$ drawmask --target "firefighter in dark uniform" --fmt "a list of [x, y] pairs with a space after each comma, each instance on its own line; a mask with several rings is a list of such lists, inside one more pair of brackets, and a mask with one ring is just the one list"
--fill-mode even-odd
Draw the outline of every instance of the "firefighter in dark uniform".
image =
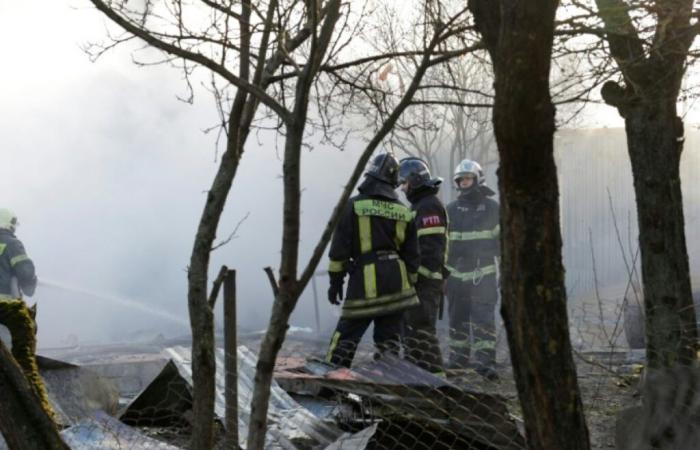
[[23, 371], [33, 389], [39, 397], [45, 410], [51, 415], [52, 411], [49, 405], [44, 385], [38, 371], [35, 355], [36, 345], [36, 325], [34, 320], [35, 310], [28, 308], [26, 304], [22, 299], [23, 295], [30, 296], [34, 294], [37, 283], [34, 264], [27, 254], [21, 241], [15, 237], [15, 231], [18, 224], [17, 217], [10, 210], [2, 208], [0, 212], [0, 325], [7, 328], [9, 334], [3, 333], [3, 343], [10, 348], [14, 358]]
[[419, 243], [420, 257], [416, 287], [420, 305], [407, 311], [405, 317], [404, 339], [406, 358], [415, 364], [437, 375], [444, 375], [444, 367], [436, 330], [436, 322], [443, 295], [443, 281], [448, 273], [445, 269], [447, 217], [444, 205], [437, 196], [442, 178], [432, 178], [427, 164], [421, 159], [412, 157], [401, 159], [399, 173], [399, 182], [412, 206], [415, 216], [414, 222], [416, 226]]
[[496, 258], [499, 254], [499, 204], [490, 197], [496, 193], [486, 186], [482, 169], [478, 163], [465, 159], [456, 167], [453, 179], [460, 193], [458, 198], [448, 205], [448, 254], [447, 267], [450, 273], [447, 284], [450, 332], [449, 340], [450, 356], [450, 368], [466, 368], [470, 361], [470, 350], [473, 351], [473, 365], [478, 373], [490, 379], [496, 379], [495, 364], [495, 308], [498, 296]]
[[330, 287], [328, 293], [329, 302], [339, 304], [343, 299], [343, 287], [345, 275], [350, 274], [341, 316], [331, 340], [326, 361], [336, 365], [350, 367], [359, 342], [370, 324], [374, 321], [374, 341], [379, 355], [386, 353], [399, 355], [401, 331], [404, 311], [419, 304], [413, 284], [418, 269], [419, 259], [416, 231], [411, 211], [399, 202], [396, 190], [398, 186], [398, 161], [391, 153], [377, 155], [371, 163], [359, 188], [359, 195], [351, 198], [342, 214], [331, 243], [329, 254]]

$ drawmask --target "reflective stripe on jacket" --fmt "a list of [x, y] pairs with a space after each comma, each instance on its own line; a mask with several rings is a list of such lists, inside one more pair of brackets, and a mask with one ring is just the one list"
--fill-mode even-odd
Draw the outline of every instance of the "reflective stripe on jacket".
[[14, 277], [23, 293], [30, 296], [33, 295], [36, 285], [35, 267], [32, 261], [27, 255], [23, 245], [10, 230], [0, 229], [0, 294], [5, 298], [15, 298], [19, 297], [19, 292], [13, 292], [12, 286]]
[[355, 318], [386, 315], [419, 304], [411, 280], [418, 270], [419, 260], [417, 235], [411, 211], [398, 201], [375, 196], [369, 196], [361, 194], [350, 199], [343, 213], [334, 234], [329, 252], [329, 272], [341, 273], [350, 275], [342, 314], [343, 318]]
[[445, 267], [447, 244], [447, 214], [444, 206], [436, 195], [438, 189], [426, 189], [409, 197], [412, 203], [412, 209], [415, 214], [415, 223], [419, 242], [420, 254], [420, 265], [418, 269], [418, 274], [427, 279], [434, 280], [441, 280], [447, 275]]
[[488, 274], [495, 273], [494, 258], [499, 255], [500, 228], [499, 223], [499, 206], [496, 201], [476, 191], [460, 197], [448, 205], [447, 209], [449, 221], [448, 230], [448, 251], [447, 266], [450, 271], [451, 276], [466, 281], [473, 281]]

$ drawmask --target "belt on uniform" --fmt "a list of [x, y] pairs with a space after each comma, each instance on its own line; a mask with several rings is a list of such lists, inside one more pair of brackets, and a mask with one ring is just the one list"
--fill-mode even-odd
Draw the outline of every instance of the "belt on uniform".
[[380, 250], [366, 253], [361, 255], [355, 260], [356, 264], [364, 265], [376, 262], [383, 261], [397, 260], [401, 259], [399, 254], [395, 251], [387, 250], [388, 251]]

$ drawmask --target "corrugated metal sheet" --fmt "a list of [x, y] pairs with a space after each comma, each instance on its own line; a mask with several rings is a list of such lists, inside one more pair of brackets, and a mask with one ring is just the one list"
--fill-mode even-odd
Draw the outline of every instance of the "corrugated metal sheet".
[[339, 440], [326, 447], [324, 450], [346, 450], [344, 449], [360, 450], [365, 448], [374, 435], [377, 429], [377, 423], [354, 434], [348, 433], [343, 434]]
[[73, 450], [129, 450], [133, 449], [154, 450], [179, 450], [179, 448], [151, 438], [128, 426], [103, 412], [96, 412], [89, 419], [85, 419], [61, 433], [64, 440]]
[[[288, 449], [325, 447], [338, 439], [343, 433], [334, 425], [324, 422], [294, 400], [273, 381], [269, 403], [268, 424], [268, 431], [266, 447], [272, 449], [279, 448]], [[171, 373], [159, 375], [153, 383], [158, 384], [172, 384], [165, 389], [160, 389], [156, 386], [150, 387], [132, 402], [125, 415], [137, 416], [147, 411], [157, 411], [150, 406], [158, 406], [162, 409], [167, 403], [154, 391], [170, 393], [184, 402], [179, 407], [185, 407], [186, 403], [191, 401], [191, 386], [192, 382], [191, 363], [191, 349], [178, 346], [165, 349], [162, 354], [172, 361], [170, 368], [166, 367]], [[255, 369], [257, 361], [256, 355], [244, 346], [239, 346], [238, 351], [238, 375], [239, 443], [241, 447], [245, 448], [250, 417], [250, 406], [253, 392]], [[223, 418], [225, 414], [224, 349], [217, 349], [216, 398], [215, 411], [218, 417]], [[186, 384], [182, 385], [174, 384], [172, 372], [173, 367]]]
[[[621, 331], [623, 326], [620, 312], [629, 277], [627, 266], [631, 267], [638, 245], [638, 227], [633, 179], [624, 128], [609, 129], [563, 130], [557, 133], [555, 145], [559, 179], [564, 264], [566, 269], [566, 282], [572, 321], [572, 340], [574, 345], [584, 350], [608, 348], [611, 344], [625, 348], [627, 343]], [[691, 271], [695, 276], [694, 289], [700, 289], [700, 240], [697, 235], [700, 224], [700, 134], [697, 129], [687, 129], [685, 146], [680, 170], [684, 207], [686, 238]], [[640, 261], [637, 255], [635, 282], [641, 280]], [[596, 277], [600, 300], [596, 295]], [[630, 292], [627, 298], [634, 298], [634, 293]], [[595, 258], [595, 277], [592, 253]]]
[[41, 375], [45, 383], [49, 399], [57, 415], [57, 420], [61, 426], [68, 426], [90, 416], [97, 410], [103, 410], [113, 414], [117, 413], [119, 394], [114, 383], [85, 368], [37, 355], [37, 361]]
[[386, 356], [377, 360], [348, 369], [324, 370], [318, 365], [313, 365], [305, 372], [299, 369], [291, 362], [274, 374], [283, 385], [299, 389], [304, 392], [311, 391], [314, 385], [321, 386], [362, 399], [363, 420], [372, 420], [380, 426], [375, 436], [379, 448], [391, 441], [398, 445], [393, 434], [398, 422], [398, 429], [413, 430], [422, 436], [442, 434], [456, 442], [479, 442], [493, 449], [522, 449], [526, 447], [515, 422], [509, 415], [504, 398], [495, 393], [485, 392], [464, 378], [457, 386], [418, 367], [405, 360], [390, 356]]
[[[555, 143], [559, 179], [564, 258], [567, 271], [567, 285], [572, 297], [589, 296], [595, 287], [593, 276], [589, 228], [592, 232], [599, 287], [605, 287], [622, 283], [627, 280], [627, 273], [615, 230], [615, 224], [610, 207], [609, 191], [628, 262], [637, 248], [638, 227], [631, 165], [627, 150], [625, 130], [621, 128], [609, 129], [562, 130], [557, 133]], [[700, 240], [696, 237], [700, 226], [700, 132], [694, 128], [688, 128], [686, 132], [686, 140], [681, 163], [681, 184], [683, 195], [687, 243], [691, 262], [691, 270], [700, 271]]]

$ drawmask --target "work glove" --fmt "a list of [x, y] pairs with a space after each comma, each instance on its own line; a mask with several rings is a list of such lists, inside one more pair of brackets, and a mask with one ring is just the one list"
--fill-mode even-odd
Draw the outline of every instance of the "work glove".
[[328, 290], [328, 299], [331, 304], [336, 305], [340, 304], [343, 299], [343, 294], [344, 274], [340, 273], [330, 273], [330, 286]]

